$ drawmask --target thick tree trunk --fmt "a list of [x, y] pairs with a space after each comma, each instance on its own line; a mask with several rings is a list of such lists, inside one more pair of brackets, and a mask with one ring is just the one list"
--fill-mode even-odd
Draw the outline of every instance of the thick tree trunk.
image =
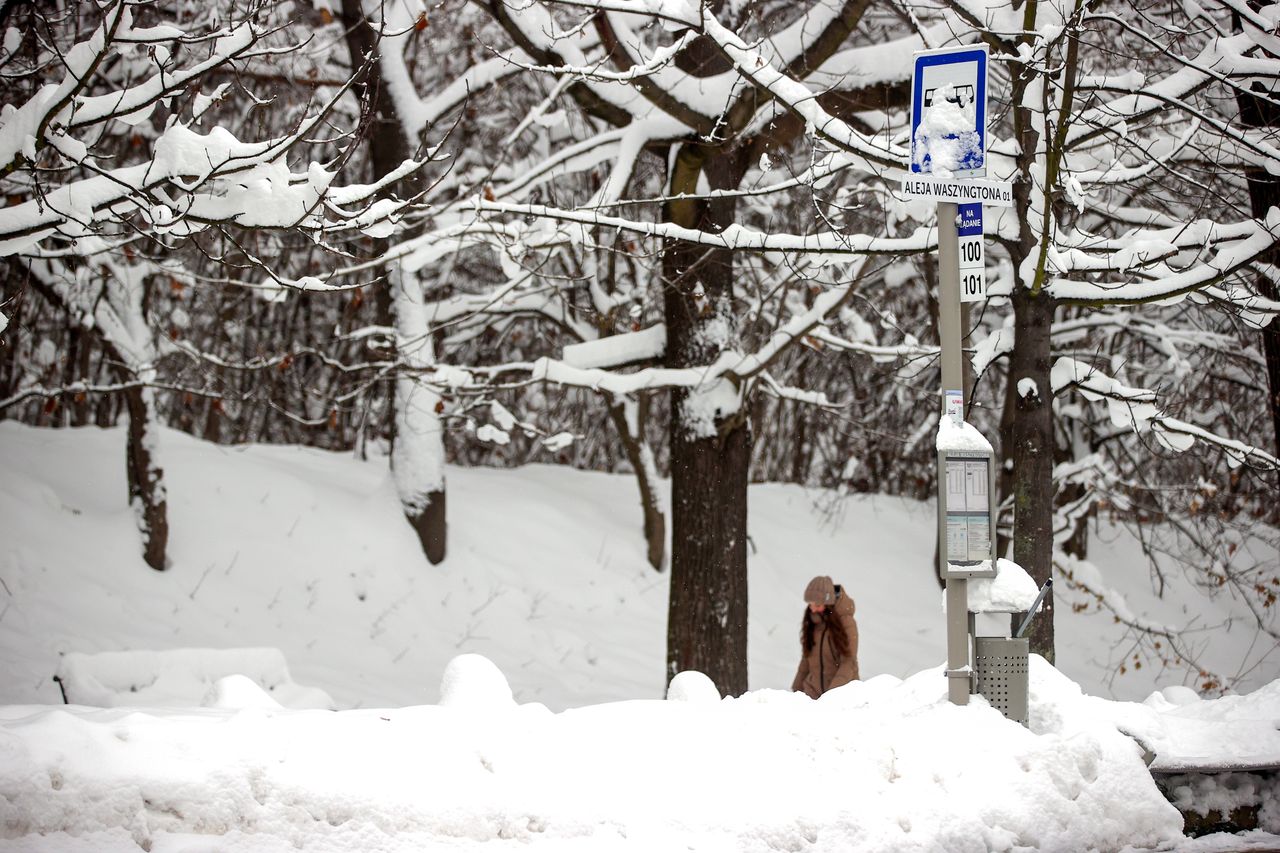
[[[1272, 421], [1276, 452], [1280, 455], [1280, 317], [1275, 317], [1260, 331], [1265, 356], [1269, 391], [1268, 403]], [[1253, 84], [1260, 96], [1237, 93], [1237, 99], [1241, 122], [1247, 127], [1256, 128], [1260, 127], [1273, 128], [1280, 127], [1280, 106], [1267, 99], [1269, 93], [1261, 90], [1260, 84]], [[1280, 180], [1261, 169], [1247, 169], [1245, 173], [1250, 197], [1251, 213], [1255, 218], [1264, 219], [1268, 210], [1280, 205]], [[1255, 277], [1259, 292], [1268, 299], [1274, 301], [1280, 300], [1280, 292], [1273, 281], [1264, 274]], [[1280, 247], [1274, 247], [1261, 259], [1272, 265], [1280, 263]]]
[[[1052, 574], [1054, 487], [1053, 483], [1054, 445], [1052, 402], [1050, 333], [1054, 312], [1052, 298], [1024, 287], [1016, 287], [1012, 298], [1015, 314], [1015, 344], [1011, 357], [1006, 406], [1005, 420], [1009, 425], [1009, 443], [1003, 453], [1012, 463], [1010, 474], [1014, 511], [1013, 560], [1025, 569], [1040, 587]], [[1030, 650], [1054, 662], [1054, 618], [1053, 595], [1051, 590], [1029, 629]], [[1025, 613], [1014, 616], [1014, 625], [1020, 624]]]
[[154, 416], [153, 392], [147, 387], [129, 387], [124, 393], [129, 418], [128, 422], [126, 462], [129, 500], [143, 541], [143, 556], [147, 564], [158, 571], [167, 569], [166, 554], [169, 531], [167, 516], [167, 499], [162, 470], [155, 459], [155, 442], [156, 426]]
[[[709, 676], [723, 695], [739, 695], [747, 690], [747, 480], [751, 435], [745, 419], [715, 437], [699, 437], [683, 428], [679, 418], [673, 418], [671, 436], [672, 505], [673, 539], [668, 628], [668, 680], [682, 670], [697, 670]], [[674, 402], [679, 406], [688, 401], [688, 394], [677, 393]]]
[[[752, 445], [748, 413], [741, 391], [723, 379], [702, 386], [673, 391], [669, 432], [672, 484], [672, 545], [668, 632], [667, 678], [690, 669], [705, 673], [724, 695], [739, 695], [747, 690], [747, 487]], [[664, 304], [668, 335], [666, 366], [680, 368], [711, 364], [721, 352], [738, 344], [733, 298], [733, 252], [670, 239], [663, 246]], [[704, 174], [713, 188], [735, 187], [742, 174], [736, 157], [719, 150], [699, 150], [685, 146], [676, 158], [671, 184], [673, 193], [696, 193], [699, 174]], [[717, 233], [734, 220], [733, 198], [705, 201], [686, 198], [668, 203], [663, 211], [667, 221]]]

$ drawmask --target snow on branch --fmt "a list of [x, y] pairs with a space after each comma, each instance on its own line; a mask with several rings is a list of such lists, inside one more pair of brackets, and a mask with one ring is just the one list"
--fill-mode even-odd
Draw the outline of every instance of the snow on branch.
[[539, 65], [511, 60], [512, 64], [525, 71], [554, 73], [580, 79], [602, 82], [625, 83], [632, 83], [660, 72], [674, 61], [678, 53], [690, 45], [697, 36], [696, 32], [688, 31], [672, 44], [658, 49], [652, 56], [642, 63], [631, 66], [624, 71], [608, 71], [603, 69], [604, 59], [583, 67], [567, 65]]
[[[173, 123], [155, 143], [152, 160], [119, 168], [60, 186], [18, 204], [0, 210], [0, 256], [27, 252], [50, 235], [74, 241], [93, 233], [96, 226], [132, 213], [142, 213], [142, 226], [157, 233], [189, 234], [212, 222], [228, 222], [250, 227], [288, 228], [308, 223], [320, 227], [316, 211], [334, 175], [313, 162], [303, 180], [295, 180], [281, 158], [321, 120], [316, 115], [288, 136], [260, 142], [242, 142], [221, 126], [203, 135], [182, 124]], [[165, 191], [170, 188], [181, 191], [175, 199]]]
[[[69, 135], [114, 120], [133, 126], [145, 121], [163, 100], [184, 91], [194, 82], [221, 68], [249, 59], [290, 52], [294, 47], [258, 47], [266, 31], [247, 20], [208, 33], [192, 34], [165, 24], [142, 28], [133, 26], [133, 3], [117, 2], [105, 21], [88, 38], [71, 46], [59, 59], [67, 72], [60, 83], [45, 85], [21, 107], [7, 106], [0, 118], [0, 175], [34, 160], [37, 151], [50, 144], [70, 162], [81, 163], [90, 153], [88, 144]], [[142, 80], [115, 91], [96, 95], [82, 94], [93, 83], [98, 82], [106, 60], [137, 52], [143, 46], [150, 48], [145, 54], [156, 72]], [[178, 40], [188, 48], [199, 43], [210, 43], [210, 57], [187, 67], [176, 67], [166, 44]]]
[[735, 33], [723, 25], [704, 6], [701, 28], [736, 66], [741, 74], [803, 119], [811, 133], [849, 154], [865, 160], [869, 166], [887, 170], [903, 170], [910, 158], [908, 150], [869, 138], [824, 109], [807, 86], [774, 67], [763, 52], [748, 45]]
[[[630, 125], [623, 128], [606, 130], [585, 140], [560, 148], [536, 165], [522, 170], [518, 177], [492, 188], [495, 199], [508, 199], [514, 202], [522, 199], [535, 189], [566, 174], [588, 170], [601, 163], [615, 159], [629, 138], [635, 136], [637, 130]], [[469, 205], [469, 200], [460, 200], [456, 206], [460, 208]], [[674, 128], [668, 127], [665, 132], [654, 138], [659, 138], [672, 132]]]
[[24, 259], [33, 279], [52, 302], [62, 308], [70, 319], [84, 329], [96, 329], [111, 344], [115, 355], [137, 376], [144, 381], [154, 380], [156, 351], [150, 330], [142, 320], [142, 280], [152, 271], [143, 265], [124, 265], [110, 259], [101, 261], [101, 269], [82, 265], [72, 268], [59, 262], [36, 259]]
[[[6, 173], [9, 204], [0, 209], [0, 257], [16, 255], [43, 257], [105, 253], [127, 241], [151, 236], [169, 245], [215, 224], [254, 229], [289, 229], [307, 232], [319, 243], [327, 234], [353, 230], [372, 236], [388, 236], [416, 200], [373, 199], [391, 185], [436, 159], [436, 151], [405, 163], [368, 184], [334, 186], [345, 155], [326, 165], [311, 161], [295, 173], [286, 161], [294, 149], [317, 142], [311, 135], [332, 136], [332, 115], [354, 82], [354, 75], [333, 88], [311, 114], [296, 120], [287, 132], [264, 140], [243, 140], [221, 125], [203, 134], [171, 114], [162, 130], [154, 122], [133, 137], [133, 151], [123, 157], [111, 144], [118, 134], [108, 129], [111, 120], [133, 125], [148, 121], [153, 108], [247, 58], [295, 52], [299, 45], [261, 46], [271, 31], [246, 20], [200, 34], [164, 24], [135, 29], [132, 24], [136, 2], [104, 3], [104, 23], [87, 39], [76, 43], [58, 57], [66, 73], [61, 83], [45, 85], [22, 105], [6, 107], [0, 117], [0, 173]], [[308, 275], [295, 279], [271, 272], [272, 263], [241, 247], [252, 264], [268, 271], [275, 284], [315, 290], [329, 287], [320, 277]], [[176, 40], [190, 52], [195, 45], [207, 45], [207, 58], [179, 68], [166, 44]], [[120, 84], [121, 68], [143, 68], [140, 82]], [[85, 130], [85, 141], [70, 135]], [[220, 83], [215, 97], [228, 87]]]
[[1138, 91], [1121, 88], [1122, 94], [1083, 111], [1074, 118], [1074, 126], [1066, 133], [1065, 148], [1077, 149], [1093, 141], [1101, 134], [1113, 132], [1124, 135], [1127, 127], [1138, 124], [1175, 104], [1181, 109], [1186, 107], [1186, 99], [1194, 93], [1224, 78], [1223, 67], [1229, 67], [1233, 57], [1238, 57], [1255, 47], [1254, 41], [1246, 34], [1213, 39], [1193, 58], [1171, 56], [1178, 64], [1177, 70], [1155, 82], [1145, 82]]
[[665, 324], [659, 323], [641, 331], [605, 337], [564, 346], [562, 359], [565, 364], [577, 368], [614, 368], [632, 363], [660, 359], [665, 352], [667, 337]]
[[1106, 401], [1111, 420], [1118, 427], [1140, 433], [1147, 429], [1161, 445], [1176, 452], [1182, 452], [1191, 448], [1198, 439], [1217, 448], [1227, 455], [1229, 466], [1234, 468], [1242, 464], [1270, 470], [1280, 470], [1280, 460], [1260, 449], [1213, 433], [1187, 422], [1163, 414], [1157, 405], [1155, 392], [1129, 386], [1078, 360], [1064, 357], [1056, 361], [1050, 375], [1053, 392], [1057, 394], [1072, 387], [1090, 401]]
[[[474, 206], [479, 210], [581, 223], [586, 225], [613, 227], [646, 235], [741, 251], [775, 251], [837, 256], [914, 254], [925, 251], [936, 245], [936, 234], [931, 227], [919, 227], [909, 237], [895, 238], [856, 234], [851, 235], [829, 232], [808, 235], [764, 232], [734, 224], [719, 232], [702, 231], [663, 222], [652, 222], [628, 219], [588, 210], [573, 210], [538, 204], [514, 204], [478, 200]], [[848, 257], [839, 257], [840, 262], [847, 261]]]
[[565, 347], [562, 359], [541, 358], [533, 362], [518, 362], [482, 367], [438, 366], [420, 377], [422, 381], [455, 391], [484, 392], [498, 379], [523, 374], [528, 382], [544, 382], [587, 389], [618, 397], [659, 389], [682, 388], [693, 389], [710, 388], [726, 378], [736, 388], [760, 376], [765, 389], [779, 397], [826, 407], [835, 405], [823, 394], [785, 387], [768, 375], [767, 368], [780, 353], [803, 338], [844, 305], [859, 282], [862, 263], [858, 264], [848, 282], [833, 286], [816, 298], [812, 307], [791, 317], [756, 352], [744, 355], [731, 350], [722, 351], [712, 365], [676, 369], [650, 366], [628, 374], [613, 372], [613, 368], [661, 357], [666, 347], [666, 329], [662, 323], [636, 333], [601, 338]]
[[1177, 638], [1178, 631], [1176, 627], [1142, 617], [1133, 612], [1122, 593], [1106, 584], [1103, 574], [1094, 564], [1057, 550], [1053, 558], [1054, 565], [1060, 574], [1066, 578], [1070, 586], [1076, 587], [1095, 598], [1098, 603], [1111, 611], [1119, 621], [1145, 633], [1173, 640]]
[[424, 99], [418, 94], [405, 54], [406, 47], [418, 32], [417, 22], [426, 20], [427, 8], [418, 0], [403, 0], [399, 3], [382, 0], [364, 0], [365, 14], [378, 39], [377, 58], [382, 79], [390, 94], [406, 140], [411, 150], [415, 147], [420, 135], [481, 91], [521, 72], [530, 59], [518, 48], [503, 52], [489, 60], [475, 64], [432, 96]]
[[824, 392], [807, 390], [783, 385], [777, 382], [769, 372], [763, 371], [760, 375], [765, 390], [777, 398], [829, 409], [837, 408], [837, 404], [833, 403]]
[[[585, 68], [594, 66], [584, 50], [589, 48], [585, 37], [586, 21], [569, 31], [561, 30], [556, 20], [544, 4], [525, 0], [496, 0], [490, 7], [496, 19], [521, 48], [540, 64], [558, 67]], [[653, 106], [646, 100], [636, 99], [634, 89], [626, 84], [588, 80], [575, 83], [568, 91], [591, 112], [615, 125], [624, 125], [632, 119], [648, 115]], [[642, 9], [627, 9], [643, 15], [648, 14]]]
[[902, 359], [933, 358], [939, 354], [939, 346], [922, 344], [917, 342], [909, 342], [897, 345], [878, 345], [860, 341], [854, 341], [835, 335], [826, 326], [818, 326], [807, 335], [825, 345], [841, 350], [860, 353], [868, 356], [877, 363], [886, 363]]
[[533, 289], [525, 289], [535, 277], [534, 271], [526, 271], [483, 293], [454, 295], [446, 299], [424, 304], [424, 314], [434, 331], [456, 325], [487, 323], [495, 316], [538, 316], [549, 320], [584, 341], [592, 340], [596, 334], [594, 326], [579, 319], [561, 293], [553, 287], [545, 286]]
[[783, 351], [816, 327], [848, 301], [860, 279], [866, 260], [866, 255], [858, 258], [849, 274], [851, 279], [843, 283], [830, 287], [819, 295], [807, 311], [793, 316], [770, 336], [760, 349], [743, 359], [733, 370], [734, 375], [741, 378], [747, 378], [761, 372]]
[[1172, 417], [1160, 416], [1152, 420], [1152, 429], [1162, 444], [1179, 449], [1193, 445], [1196, 439], [1212, 445], [1227, 455], [1229, 466], [1233, 468], [1244, 465], [1272, 470], [1280, 470], [1280, 459], [1267, 453], [1256, 447], [1231, 439], [1219, 436], [1193, 424]]
[[[1136, 304], [1172, 298], [1216, 284], [1269, 252], [1280, 237], [1280, 209], [1272, 208], [1263, 223], [1253, 219], [1231, 225], [1204, 221], [1164, 232], [1134, 232], [1117, 239], [1101, 240], [1080, 236], [1076, 245], [1052, 252], [1049, 258], [1055, 273], [1066, 275], [1076, 272], [1108, 272], [1131, 275], [1132, 280], [1124, 282], [1101, 282], [1055, 277], [1046, 288], [1057, 299], [1070, 303]], [[1212, 250], [1213, 256], [1176, 271], [1167, 266], [1166, 261], [1181, 253], [1195, 251], [1198, 257]]]

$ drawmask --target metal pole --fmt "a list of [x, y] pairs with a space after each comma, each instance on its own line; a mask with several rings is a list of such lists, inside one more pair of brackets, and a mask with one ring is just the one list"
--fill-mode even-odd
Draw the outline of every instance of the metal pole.
[[[941, 351], [942, 390], [964, 390], [961, 344], [961, 314], [958, 236], [956, 224], [957, 204], [940, 201], [937, 206], [939, 290], [938, 298], [939, 312], [938, 322]], [[960, 674], [969, 670], [971, 661], [966, 579], [946, 579], [948, 697], [953, 704], [967, 705], [972, 683], [970, 678]], [[947, 557], [944, 525], [940, 525], [939, 567], [945, 578]], [[945, 397], [939, 402], [945, 412]], [[939, 515], [943, 512], [939, 496]], [[939, 490], [945, 487], [940, 480]]]
[[1033, 620], [1042, 602], [1050, 590], [1052, 585], [1052, 578], [1049, 578], [1041, 588], [1038, 595], [1031, 606], [1028, 610], [1025, 618], [1012, 636], [1016, 639], [1021, 638]]

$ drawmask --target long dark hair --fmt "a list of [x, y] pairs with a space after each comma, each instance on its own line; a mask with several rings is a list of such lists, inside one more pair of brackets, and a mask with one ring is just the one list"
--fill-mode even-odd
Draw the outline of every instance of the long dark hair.
[[[839, 654], [844, 657], [850, 654], [849, 638], [841, 619], [835, 615], [835, 605], [828, 605], [820, 614]], [[810, 612], [806, 606], [802, 622], [801, 638], [803, 651], [806, 655], [813, 649], [815, 642], [815, 622], [810, 617]]]

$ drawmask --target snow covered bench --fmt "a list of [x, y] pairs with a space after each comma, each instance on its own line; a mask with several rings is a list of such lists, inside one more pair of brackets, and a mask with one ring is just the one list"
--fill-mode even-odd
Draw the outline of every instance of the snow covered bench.
[[1141, 745], [1148, 768], [1158, 788], [1184, 816], [1186, 835], [1197, 836], [1221, 832], [1233, 833], [1255, 829], [1280, 833], [1280, 680], [1247, 694], [1228, 695], [1208, 702], [1186, 686], [1169, 686], [1149, 696], [1140, 709], [1155, 712], [1154, 716], [1138, 715], [1138, 707], [1117, 706], [1117, 727]]
[[1275, 831], [1277, 822], [1276, 805], [1280, 800], [1280, 762], [1178, 764], [1171, 762], [1161, 763], [1158, 756], [1149, 769], [1158, 788], [1184, 816], [1186, 834], [1195, 837], [1217, 833], [1236, 833], [1257, 829]]
[[61, 658], [55, 677], [60, 686], [65, 703], [103, 707], [138, 706], [162, 707], [171, 706], [187, 707], [212, 706], [233, 707], [277, 705], [297, 709], [335, 709], [334, 701], [321, 689], [300, 686], [292, 681], [282, 651], [274, 648], [243, 648], [221, 649], [189, 648], [158, 651], [143, 650], [106, 652], [94, 654], [68, 653]]

